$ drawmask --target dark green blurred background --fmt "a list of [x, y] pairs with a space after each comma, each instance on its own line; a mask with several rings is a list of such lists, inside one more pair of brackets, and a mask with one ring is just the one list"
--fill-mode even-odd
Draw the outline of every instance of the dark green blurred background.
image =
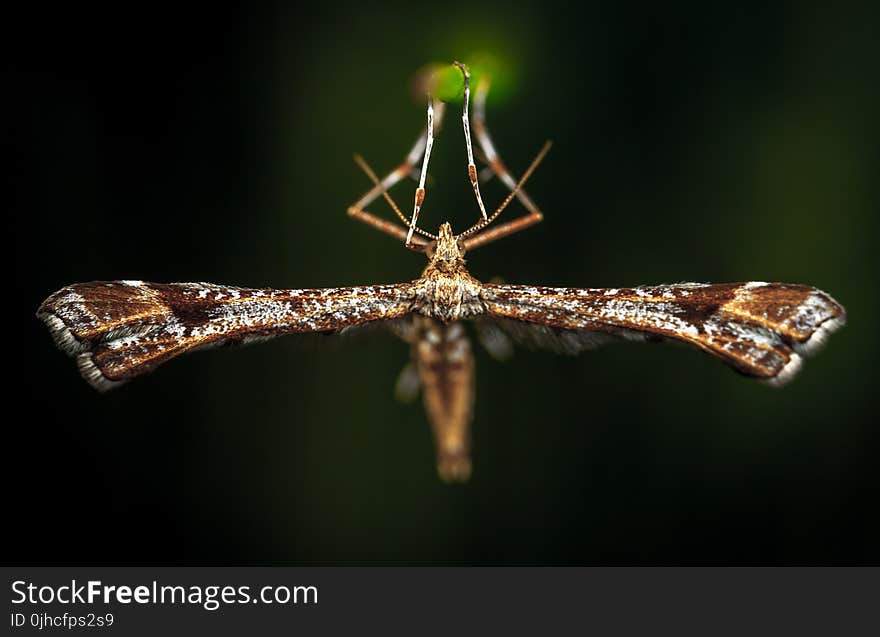
[[[127, 15], [72, 11], [21, 17], [6, 89], [15, 111], [7, 122], [16, 168], [12, 175], [16, 206], [8, 216], [14, 245], [12, 394], [6, 429], [8, 563], [400, 564], [767, 563], [878, 562], [878, 441], [876, 415], [878, 173], [878, 7], [806, 9], [798, 3], [714, 8], [706, 3], [644, 7], [614, 3], [573, 10], [550, 4], [401, 3], [380, 9], [336, 2], [296, 9], [148, 9]], [[685, 348], [622, 343], [572, 358], [522, 350], [504, 365], [479, 352], [473, 480], [465, 486], [445, 486], [436, 477], [429, 429], [421, 406], [395, 403], [392, 386], [408, 355], [405, 345], [385, 336], [335, 347], [302, 347], [291, 341], [194, 354], [106, 396], [91, 390], [32, 314], [45, 295], [68, 283], [95, 279], [200, 280], [247, 286], [314, 287], [412, 280], [425, 259], [345, 216], [345, 210], [369, 185], [350, 158], [358, 150], [381, 172], [399, 163], [423, 124], [424, 105], [409, 92], [413, 74], [424, 63], [462, 58], [489, 51], [507, 66], [506, 90], [489, 96], [488, 122], [506, 163], [520, 173], [547, 137], [556, 145], [528, 188], [547, 216], [541, 226], [470, 254], [473, 275], [531, 284], [611, 287], [677, 281], [787, 281], [820, 286], [847, 307], [850, 323], [789, 387], [777, 391], [738, 376], [706, 355]], [[435, 147], [423, 225], [462, 228], [475, 219], [457, 111], [453, 109]], [[412, 205], [410, 181], [392, 191], [401, 205]], [[488, 203], [505, 193], [495, 181], [483, 188]]]

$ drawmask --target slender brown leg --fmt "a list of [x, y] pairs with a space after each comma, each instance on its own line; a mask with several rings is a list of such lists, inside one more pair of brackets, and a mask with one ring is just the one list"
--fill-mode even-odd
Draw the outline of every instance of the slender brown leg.
[[[348, 215], [355, 219], [364, 223], [401, 241], [407, 241], [407, 228], [390, 221], [378, 217], [369, 212], [351, 205], [348, 209]], [[427, 241], [418, 236], [413, 236], [409, 247], [415, 251], [422, 252]]]
[[466, 250], [470, 250], [527, 228], [540, 222], [543, 218], [543, 214], [537, 209], [524, 216], [484, 231], [475, 236], [464, 239], [464, 245]]

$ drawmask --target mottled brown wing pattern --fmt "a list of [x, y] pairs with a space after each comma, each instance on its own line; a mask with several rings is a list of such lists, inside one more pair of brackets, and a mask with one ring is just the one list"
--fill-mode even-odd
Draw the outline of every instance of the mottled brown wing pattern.
[[741, 373], [778, 385], [784, 384], [796, 374], [802, 363], [802, 357], [814, 353], [825, 341], [828, 335], [845, 323], [845, 310], [826, 293], [809, 286], [777, 283], [749, 282], [716, 285], [691, 283], [632, 288], [556, 288], [493, 284], [484, 284], [481, 296], [488, 316], [501, 320], [500, 325], [516, 338], [538, 344], [547, 343], [561, 351], [575, 352], [601, 341], [609, 335], [635, 340], [668, 339], [691, 344], [717, 357]]
[[70, 285], [49, 296], [40, 307], [37, 314], [49, 327], [58, 346], [76, 359], [83, 377], [98, 390], [110, 389], [133, 377], [149, 372], [167, 360], [194, 349], [230, 343], [247, 343], [289, 333], [328, 332], [376, 321], [397, 319], [410, 311], [412, 290], [409, 284], [335, 288], [278, 290], [242, 288], [201, 283], [156, 284], [139, 281], [99, 282]]

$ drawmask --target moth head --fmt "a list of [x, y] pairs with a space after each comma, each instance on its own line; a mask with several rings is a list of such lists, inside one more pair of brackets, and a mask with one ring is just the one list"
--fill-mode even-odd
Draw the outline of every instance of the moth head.
[[464, 260], [465, 249], [462, 241], [453, 234], [450, 224], [447, 222], [440, 226], [437, 236], [437, 239], [427, 244], [425, 252], [431, 262], [435, 264], [446, 263], [462, 263]]

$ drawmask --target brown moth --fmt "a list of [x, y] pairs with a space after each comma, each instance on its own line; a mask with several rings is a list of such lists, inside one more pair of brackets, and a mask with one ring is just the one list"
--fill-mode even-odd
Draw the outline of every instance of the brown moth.
[[[292, 333], [333, 333], [368, 324], [383, 325], [411, 346], [411, 361], [398, 383], [399, 394], [411, 394], [420, 387], [436, 444], [438, 472], [444, 480], [465, 481], [471, 474], [469, 433], [474, 399], [474, 356], [462, 322], [473, 322], [481, 341], [492, 353], [503, 355], [514, 341], [571, 355], [615, 338], [644, 341], [676, 341], [692, 345], [714, 356], [738, 372], [775, 385], [783, 385], [797, 373], [804, 357], [813, 354], [845, 320], [845, 310], [826, 293], [806, 285], [754, 282], [723, 284], [688, 283], [629, 288], [564, 288], [483, 283], [467, 272], [465, 252], [537, 223], [543, 216], [522, 187], [549, 149], [547, 143], [518, 182], [500, 161], [485, 125], [486, 80], [481, 79], [476, 88], [474, 130], [490, 176], [497, 176], [511, 192], [490, 216], [483, 205], [471, 142], [469, 120], [470, 76], [465, 66], [456, 63], [464, 77], [463, 125], [468, 156], [468, 175], [481, 212], [481, 220], [457, 236], [446, 222], [432, 235], [416, 225], [425, 197], [425, 181], [435, 130], [441, 123], [445, 105], [428, 96], [428, 125], [402, 164], [380, 181], [361, 158], [355, 157], [375, 186], [349, 209], [349, 215], [405, 242], [406, 247], [426, 254], [429, 261], [421, 276], [408, 283], [317, 289], [255, 289], [200, 283], [157, 284], [138, 281], [75, 283], [49, 296], [37, 310], [60, 348], [75, 358], [82, 375], [97, 390], [107, 391], [187, 351], [230, 343], [247, 343]], [[421, 157], [422, 165], [411, 219], [407, 220], [386, 191], [410, 173]], [[404, 224], [387, 222], [364, 209], [381, 194]], [[487, 230], [516, 196], [528, 211], [526, 215]]]

